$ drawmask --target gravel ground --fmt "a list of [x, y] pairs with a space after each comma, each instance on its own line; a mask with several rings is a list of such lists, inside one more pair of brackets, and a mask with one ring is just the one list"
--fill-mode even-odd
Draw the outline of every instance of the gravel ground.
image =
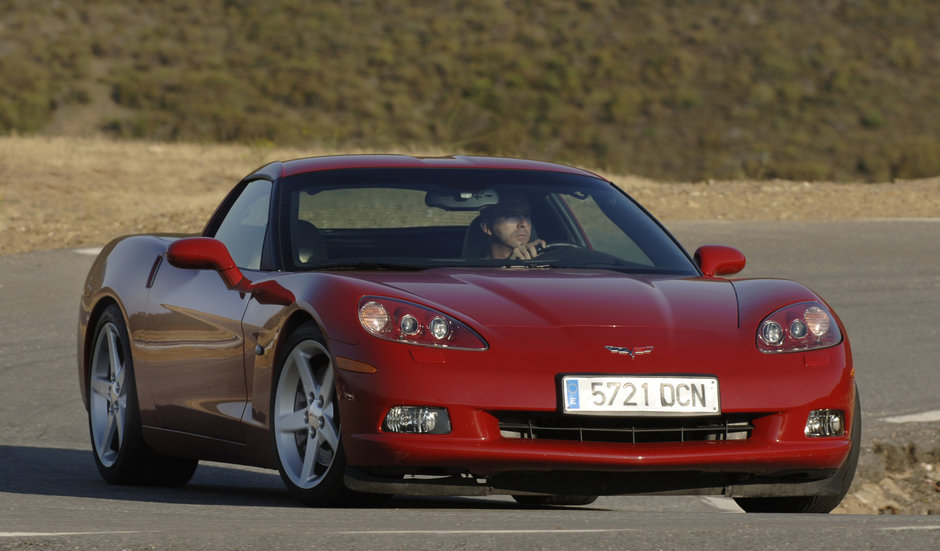
[[[330, 153], [261, 147], [117, 142], [100, 139], [28, 138], [0, 136], [0, 255], [51, 249], [100, 246], [119, 234], [148, 232], [199, 232], [221, 198], [242, 176], [269, 161]], [[615, 174], [603, 174], [623, 187], [661, 220], [827, 220], [893, 218], [940, 218], [940, 178], [872, 184], [765, 181], [666, 183]], [[936, 430], [928, 425], [922, 438], [902, 438], [885, 430], [869, 436], [871, 448], [864, 450], [855, 485], [837, 513], [940, 514], [940, 448], [914, 442], [937, 442]], [[440, 155], [439, 151], [404, 153]]]

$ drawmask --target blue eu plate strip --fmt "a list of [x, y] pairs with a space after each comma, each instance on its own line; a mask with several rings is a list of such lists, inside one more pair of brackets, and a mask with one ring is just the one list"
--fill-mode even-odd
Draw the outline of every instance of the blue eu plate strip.
[[579, 382], [576, 380], [570, 380], [566, 382], [566, 401], [568, 409], [580, 409], [579, 400]]

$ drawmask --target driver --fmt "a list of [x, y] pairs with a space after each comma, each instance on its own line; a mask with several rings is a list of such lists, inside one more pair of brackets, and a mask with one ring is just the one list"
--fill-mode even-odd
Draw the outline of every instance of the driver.
[[482, 230], [489, 238], [490, 245], [489, 258], [498, 259], [505, 259], [528, 260], [537, 256], [546, 244], [545, 240], [537, 239], [531, 242], [532, 234], [532, 226], [529, 202], [520, 194], [507, 194], [500, 198], [499, 203], [485, 207], [481, 211], [480, 225]]

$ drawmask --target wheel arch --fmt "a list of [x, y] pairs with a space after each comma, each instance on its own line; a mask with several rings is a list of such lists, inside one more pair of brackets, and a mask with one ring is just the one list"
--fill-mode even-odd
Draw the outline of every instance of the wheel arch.
[[284, 351], [284, 347], [289, 338], [298, 328], [306, 323], [311, 322], [316, 325], [317, 330], [322, 339], [324, 335], [322, 324], [310, 313], [303, 309], [299, 309], [289, 315], [289, 316], [282, 325], [281, 338], [278, 339], [275, 351], [275, 362], [281, 362]]

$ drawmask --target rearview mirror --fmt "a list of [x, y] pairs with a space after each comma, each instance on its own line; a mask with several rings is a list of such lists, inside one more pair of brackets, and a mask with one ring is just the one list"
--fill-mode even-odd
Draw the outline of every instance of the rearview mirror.
[[448, 211], [467, 211], [478, 210], [485, 206], [495, 204], [499, 202], [499, 197], [497, 192], [492, 189], [470, 189], [461, 191], [452, 191], [445, 193], [433, 191], [429, 191], [425, 197], [425, 205], [432, 207], [436, 207]]

